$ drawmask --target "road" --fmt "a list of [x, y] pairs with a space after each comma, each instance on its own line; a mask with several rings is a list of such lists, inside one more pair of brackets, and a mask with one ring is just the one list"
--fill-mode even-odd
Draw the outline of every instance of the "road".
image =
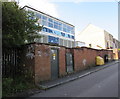
[[96, 72], [79, 79], [69, 82], [65, 84], [61, 85], [58, 86], [42, 92], [42, 93], [37, 94], [32, 96], [33, 97], [118, 97], [118, 64], [116, 64], [109, 66], [109, 67]]

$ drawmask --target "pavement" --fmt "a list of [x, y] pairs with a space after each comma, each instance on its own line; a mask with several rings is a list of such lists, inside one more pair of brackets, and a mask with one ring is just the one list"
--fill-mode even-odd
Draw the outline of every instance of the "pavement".
[[40, 83], [38, 86], [44, 90], [51, 89], [49, 88], [55, 87], [59, 85], [67, 83], [71, 81], [73, 81], [77, 79], [78, 79], [91, 74], [92, 73], [96, 72], [103, 69], [113, 65], [114, 64], [118, 63], [119, 62], [120, 62], [120, 61], [112, 61], [112, 62], [107, 63], [104, 65], [92, 67], [89, 69], [78, 72], [68, 75], [64, 77], [53, 80]]
[[60, 78], [53, 80], [48, 81], [40, 83], [38, 86], [40, 87], [40, 89], [36, 89], [24, 92], [19, 94], [20, 95], [16, 95], [13, 97], [25, 97], [23, 98], [28, 97], [35, 94], [43, 92], [45, 90], [58, 86], [62, 84], [64, 84], [78, 79], [91, 74], [95, 72], [99, 71], [103, 69], [113, 65], [113, 64], [117, 64], [119, 62], [120, 62], [120, 61], [112, 61], [113, 62], [109, 62], [105, 64], [106, 65], [92, 67], [88, 69], [78, 72], [71, 74], [68, 75], [61, 78]]
[[105, 68], [96, 72], [89, 74], [88, 72], [88, 75], [78, 79], [70, 81], [67, 83], [62, 84], [58, 86], [51, 88], [47, 90], [43, 90], [42, 92], [31, 96], [27, 98], [27, 99], [39, 97], [41, 99], [43, 99], [43, 97], [48, 98], [46, 97], [51, 97], [51, 99], [54, 97], [69, 97], [73, 98], [78, 97], [81, 99], [84, 97], [88, 99], [92, 97], [93, 97], [92, 99], [95, 97], [97, 97], [97, 98], [98, 99], [98, 97], [103, 97], [104, 98], [109, 97], [109, 99], [111, 98], [114, 99], [119, 98], [117, 98], [119, 94], [118, 93], [118, 68], [120, 64], [118, 63], [111, 63], [111, 64], [106, 67], [108, 68]]

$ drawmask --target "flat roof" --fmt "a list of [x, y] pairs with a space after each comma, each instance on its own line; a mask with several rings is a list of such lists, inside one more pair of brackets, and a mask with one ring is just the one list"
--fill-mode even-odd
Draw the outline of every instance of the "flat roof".
[[26, 5], [27, 6], [25, 6], [21, 9], [24, 9], [26, 7], [36, 11], [48, 16], [53, 18], [57, 20], [67, 24], [72, 26], [75, 27], [75, 26], [71, 24], [59, 19], [50, 15], [43, 12], [37, 10], [33, 8]]

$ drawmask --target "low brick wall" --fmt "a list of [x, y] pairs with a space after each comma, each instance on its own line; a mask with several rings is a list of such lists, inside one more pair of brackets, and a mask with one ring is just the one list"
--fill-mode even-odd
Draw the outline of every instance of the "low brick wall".
[[51, 75], [51, 70], [50, 67], [51, 69], [50, 64], [50, 49], [48, 45], [39, 44], [35, 44], [35, 81], [36, 83], [40, 81], [49, 80]]
[[[50, 80], [51, 78], [51, 59], [50, 55], [51, 48], [54, 48], [55, 46], [44, 44], [36, 43], [32, 43], [34, 44], [28, 44], [26, 48], [26, 50], [23, 56], [24, 61], [25, 65], [31, 69], [32, 70], [33, 78], [36, 84], [42, 81]], [[58, 59], [59, 65], [58, 63], [59, 69], [59, 77], [63, 76], [67, 74], [66, 67], [66, 53], [72, 53], [73, 57], [73, 62], [74, 72], [80, 71], [90, 67], [95, 66], [96, 62], [95, 60], [97, 55], [99, 55], [104, 58], [104, 55], [108, 55], [111, 59], [112, 61], [113, 57], [113, 52], [109, 50], [98, 50], [84, 47], [82, 48], [68, 48], [60, 46], [56, 46], [56, 47], [58, 50]]]
[[66, 61], [65, 56], [65, 52], [66, 54], [65, 50], [67, 50], [63, 47], [59, 48], [59, 76], [63, 76], [66, 75], [66, 62], [65, 59]]

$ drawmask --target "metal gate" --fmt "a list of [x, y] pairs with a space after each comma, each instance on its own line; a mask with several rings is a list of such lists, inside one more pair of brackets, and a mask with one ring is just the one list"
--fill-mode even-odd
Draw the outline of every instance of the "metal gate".
[[66, 69], [68, 73], [71, 72], [73, 72], [73, 57], [72, 53], [66, 53]]
[[51, 79], [55, 79], [58, 78], [58, 72], [59, 74], [58, 69], [59, 71], [58, 64], [58, 50], [56, 49], [51, 49]]

